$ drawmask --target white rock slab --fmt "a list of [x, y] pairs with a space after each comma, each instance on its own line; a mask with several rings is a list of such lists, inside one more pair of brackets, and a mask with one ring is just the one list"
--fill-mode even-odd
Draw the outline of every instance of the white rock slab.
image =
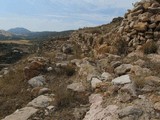
[[119, 77], [118, 77], [112, 80], [112, 83], [115, 84], [124, 84], [131, 83], [131, 80], [129, 75], [124, 75]]
[[50, 105], [50, 101], [51, 102], [55, 99], [50, 98], [49, 96], [41, 95], [39, 96], [31, 101], [32, 102], [29, 102], [27, 106], [30, 106], [42, 108], [48, 107]]
[[12, 114], [8, 116], [7, 116], [3, 119], [1, 120], [28, 120], [29, 116], [30, 117], [38, 111], [38, 109], [31, 107], [25, 107], [16, 111]]

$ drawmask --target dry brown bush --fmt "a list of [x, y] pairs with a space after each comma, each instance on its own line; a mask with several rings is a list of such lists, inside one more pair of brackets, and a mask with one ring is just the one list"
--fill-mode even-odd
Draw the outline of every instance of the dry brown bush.
[[145, 43], [142, 47], [142, 51], [146, 54], [155, 53], [157, 52], [158, 47], [155, 42], [150, 41], [150, 42]]

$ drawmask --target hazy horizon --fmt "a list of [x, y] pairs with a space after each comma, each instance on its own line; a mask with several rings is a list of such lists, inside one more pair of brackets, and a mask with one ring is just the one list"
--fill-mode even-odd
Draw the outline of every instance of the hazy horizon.
[[57, 31], [74, 30], [79, 28], [88, 27], [93, 27], [99, 25], [105, 24], [109, 22], [114, 18], [119, 16], [123, 16], [127, 9], [131, 9], [133, 7], [132, 4], [140, 0], [120, 0], [122, 1], [116, 0], [96, 0], [98, 1], [90, 0], [72, 0], [68, 1], [66, 0], [12, 0], [14, 1], [8, 0], [0, 0], [1, 7], [0, 8], [0, 29], [7, 30], [11, 28], [20, 27], [26, 28], [27, 29], [31, 31]]

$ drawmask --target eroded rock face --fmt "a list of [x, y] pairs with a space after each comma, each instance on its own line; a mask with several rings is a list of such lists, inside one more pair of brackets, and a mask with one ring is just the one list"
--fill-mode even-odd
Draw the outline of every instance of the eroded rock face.
[[92, 94], [90, 97], [90, 102], [91, 104], [90, 109], [86, 114], [86, 115], [83, 120], [118, 120], [118, 118], [116, 117], [118, 117], [116, 113], [117, 113], [117, 111], [118, 107], [115, 105], [109, 105], [108, 107], [104, 108], [103, 108], [101, 104], [102, 102], [102, 96], [99, 94]]
[[30, 117], [38, 111], [38, 109], [31, 107], [25, 107], [16, 111], [12, 114], [8, 116], [7, 116], [3, 119], [1, 120], [28, 120], [29, 116]]
[[128, 106], [128, 107], [122, 109], [118, 112], [119, 118], [123, 118], [131, 115], [132, 116], [134, 116], [131, 118], [138, 119], [143, 113], [143, 112], [140, 108], [132, 106]]

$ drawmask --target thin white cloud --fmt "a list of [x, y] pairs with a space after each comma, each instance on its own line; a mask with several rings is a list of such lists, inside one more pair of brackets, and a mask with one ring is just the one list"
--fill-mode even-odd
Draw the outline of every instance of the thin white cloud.
[[[10, 6], [6, 7], [8, 8], [7, 14], [6, 15], [4, 11], [2, 11], [3, 15], [1, 13], [0, 20], [0, 28], [7, 29], [14, 27], [25, 27], [31, 30], [36, 31], [49, 30], [58, 31], [70, 29], [77, 29], [80, 27], [90, 26], [94, 26], [102, 24], [105, 24], [112, 20], [115, 17], [124, 14], [125, 10], [130, 9], [132, 5], [131, 4], [139, 0], [23, 0], [30, 4], [26, 5], [31, 5], [29, 10], [32, 12], [27, 12], [27, 14], [23, 14], [23, 11], [19, 13], [15, 12], [18, 10], [13, 11], [9, 11]], [[23, 9], [28, 11], [27, 7]]]

